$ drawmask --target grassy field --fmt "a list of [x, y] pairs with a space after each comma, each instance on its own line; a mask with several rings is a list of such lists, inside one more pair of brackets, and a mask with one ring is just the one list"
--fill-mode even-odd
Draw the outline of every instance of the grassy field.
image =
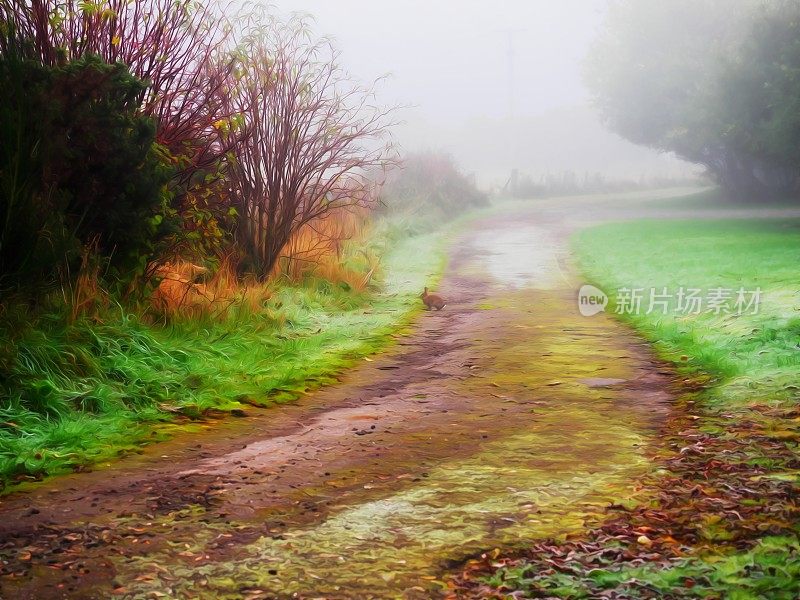
[[[640, 313], [620, 315], [651, 341], [663, 356], [679, 365], [681, 371], [707, 374], [715, 379], [714, 393], [708, 395], [708, 407], [721, 409], [744, 405], [793, 403], [797, 401], [800, 376], [800, 286], [797, 278], [800, 261], [800, 220], [757, 221], [641, 221], [634, 223], [606, 225], [585, 230], [576, 235], [574, 246], [583, 270], [590, 280], [610, 295], [609, 311], [616, 312], [631, 305], [625, 298], [625, 307], [620, 307], [617, 292], [622, 288], [643, 289]], [[697, 315], [677, 308], [679, 288], [699, 290], [704, 303]], [[709, 293], [719, 289], [730, 290], [731, 296], [725, 304], [731, 312], [717, 311], [706, 302]], [[657, 304], [649, 315], [649, 291], [652, 287], [660, 295], [665, 287], [672, 296], [665, 314], [662, 306]], [[737, 316], [736, 300], [740, 289], [745, 291], [743, 309], [756, 298], [750, 292], [761, 290], [756, 311], [755, 303]]]
[[[32, 319], [25, 309], [6, 310], [0, 328], [0, 392], [4, 399], [0, 413], [0, 482], [22, 481], [86, 466], [136, 450], [141, 443], [159, 439], [193, 420], [219, 411], [236, 413], [252, 404], [267, 405], [293, 399], [307, 390], [330, 382], [338, 371], [389, 343], [389, 334], [405, 324], [419, 307], [418, 291], [441, 274], [444, 264], [443, 242], [448, 231], [445, 227], [429, 234], [389, 239], [392, 231], [383, 230], [382, 281], [367, 292], [359, 292], [316, 278], [294, 285], [277, 285], [261, 311], [220, 321], [183, 319], [168, 326], [148, 324], [145, 318], [120, 306], [106, 312], [99, 318], [70, 320], [59, 314], [40, 314]], [[184, 425], [163, 426], [176, 421]]]

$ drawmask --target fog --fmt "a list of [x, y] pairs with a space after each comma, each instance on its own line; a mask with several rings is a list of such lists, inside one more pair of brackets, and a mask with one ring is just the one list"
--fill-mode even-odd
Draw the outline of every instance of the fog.
[[331, 36], [342, 53], [341, 62], [357, 80], [367, 81], [389, 74], [379, 87], [379, 101], [405, 105], [394, 137], [404, 150], [442, 150], [451, 154], [466, 171], [474, 172], [483, 184], [503, 182], [513, 167], [533, 176], [566, 171], [601, 173], [610, 177], [686, 176], [698, 169], [674, 158], [634, 145], [605, 130], [599, 122], [582, 79], [583, 62], [603, 22], [608, 0], [505, 0], [494, 2], [467, 0], [428, 1], [408, 0], [401, 2], [357, 0], [281, 0], [273, 5], [280, 15], [298, 12], [314, 15], [314, 34]]

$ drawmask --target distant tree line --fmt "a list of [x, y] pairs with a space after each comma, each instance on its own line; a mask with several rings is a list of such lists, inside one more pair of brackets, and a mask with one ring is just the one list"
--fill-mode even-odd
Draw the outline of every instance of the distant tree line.
[[587, 65], [587, 79], [603, 116], [613, 130], [633, 142], [674, 153], [683, 159], [705, 166], [711, 176], [732, 193], [757, 197], [769, 195], [797, 195], [800, 190], [800, 1], [787, 0], [624, 0], [611, 6], [606, 29], [594, 47]]
[[643, 175], [637, 179], [610, 177], [598, 172], [580, 174], [569, 170], [558, 173], [547, 173], [535, 178], [515, 170], [500, 190], [500, 194], [519, 199], [525, 199], [584, 194], [621, 192], [683, 186], [696, 186], [703, 183], [703, 178], [691, 176], [676, 177], [662, 176], [647, 177]]

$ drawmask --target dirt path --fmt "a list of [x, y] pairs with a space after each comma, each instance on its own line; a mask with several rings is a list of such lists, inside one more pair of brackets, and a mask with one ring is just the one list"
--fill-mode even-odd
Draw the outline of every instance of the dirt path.
[[103, 470], [55, 479], [28, 493], [2, 499], [0, 531], [4, 559], [0, 588], [2, 598], [282, 598], [430, 598], [443, 588], [440, 577], [450, 562], [480, 550], [577, 530], [596, 509], [631, 493], [634, 478], [647, 467], [645, 449], [669, 408], [670, 373], [655, 363], [646, 345], [608, 316], [580, 317], [574, 291], [580, 286], [566, 248], [567, 213], [555, 203], [542, 204], [538, 213], [507, 213], [477, 222], [456, 241], [441, 291], [450, 301], [445, 311], [424, 313], [414, 328], [389, 352], [344, 375], [340, 384], [312, 393], [295, 404], [205, 428], [202, 433], [160, 444]]

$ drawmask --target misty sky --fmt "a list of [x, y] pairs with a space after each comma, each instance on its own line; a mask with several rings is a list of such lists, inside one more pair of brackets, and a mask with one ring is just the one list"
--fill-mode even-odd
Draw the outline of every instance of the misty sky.
[[[686, 171], [685, 165], [628, 145], [593, 123], [583, 134], [572, 127], [570, 121], [586, 122], [590, 97], [581, 80], [582, 62], [603, 20], [607, 0], [279, 0], [272, 3], [278, 13], [304, 12], [314, 15], [316, 33], [331, 36], [342, 53], [341, 62], [357, 79], [367, 81], [388, 73], [392, 76], [379, 87], [380, 99], [387, 104], [398, 103], [412, 106], [402, 112], [406, 124], [397, 130], [398, 141], [407, 149], [441, 149], [451, 153], [469, 170], [499, 174], [514, 166], [533, 173], [570, 169], [608, 171], [611, 175]], [[509, 77], [509, 35], [513, 45], [513, 77]], [[553, 120], [565, 122], [563, 131], [553, 125]], [[555, 145], [555, 155], [546, 151]]]

